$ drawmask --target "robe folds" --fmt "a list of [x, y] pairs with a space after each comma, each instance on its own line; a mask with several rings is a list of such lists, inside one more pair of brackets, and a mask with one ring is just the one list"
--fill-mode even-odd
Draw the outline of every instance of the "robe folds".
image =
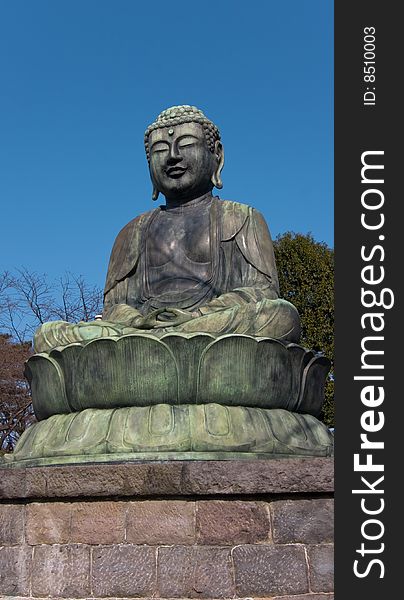
[[[205, 295], [206, 299], [198, 304], [198, 300], [190, 306], [182, 306], [182, 308], [195, 309], [213, 302], [212, 308], [218, 304], [218, 297], [222, 306], [249, 301], [256, 302], [265, 298], [276, 299], [279, 295], [279, 286], [272, 242], [268, 228], [262, 215], [256, 210], [244, 204], [223, 200], [213, 197], [210, 208], [210, 230], [212, 273], [212, 278], [209, 284], [210, 289]], [[143, 262], [146, 242], [149, 225], [162, 208], [157, 208], [134, 219], [123, 228], [117, 237], [111, 255], [104, 293], [104, 314], [106, 319], [109, 308], [116, 304], [127, 304], [141, 310], [145, 299], [145, 271], [147, 267]], [[223, 297], [230, 293], [230, 298]]]

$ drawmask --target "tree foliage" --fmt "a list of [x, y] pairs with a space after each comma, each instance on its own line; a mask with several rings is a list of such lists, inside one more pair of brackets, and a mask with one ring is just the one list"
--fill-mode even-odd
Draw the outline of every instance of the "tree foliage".
[[288, 232], [276, 238], [274, 248], [278, 271], [281, 296], [296, 306], [300, 315], [302, 324], [302, 345], [317, 352], [322, 353], [332, 361], [331, 371], [326, 384], [325, 399], [322, 418], [328, 426], [332, 426], [334, 417], [334, 392], [333, 369], [334, 343], [334, 251], [324, 243], [315, 241], [311, 234], [299, 234]]

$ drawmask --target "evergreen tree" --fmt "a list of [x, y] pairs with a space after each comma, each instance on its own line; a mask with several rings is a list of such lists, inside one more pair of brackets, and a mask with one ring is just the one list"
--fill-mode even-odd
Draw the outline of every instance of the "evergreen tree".
[[281, 296], [292, 303], [297, 309], [300, 315], [302, 324], [302, 332], [301, 345], [324, 355], [332, 361], [332, 366], [326, 385], [322, 419], [329, 426], [333, 426], [334, 416], [334, 390], [333, 367], [334, 343], [334, 251], [324, 243], [315, 241], [311, 234], [299, 234], [288, 232], [277, 237], [274, 243], [274, 248], [278, 271]]

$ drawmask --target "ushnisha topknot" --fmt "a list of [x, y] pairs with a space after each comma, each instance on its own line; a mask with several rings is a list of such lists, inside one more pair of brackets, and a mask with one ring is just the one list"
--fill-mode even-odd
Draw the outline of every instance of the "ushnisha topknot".
[[220, 134], [218, 129], [214, 123], [207, 118], [201, 110], [194, 106], [186, 105], [169, 107], [160, 113], [155, 121], [146, 129], [144, 139], [147, 160], [150, 161], [149, 140], [150, 133], [154, 130], [165, 127], [170, 127], [181, 124], [193, 122], [201, 124], [203, 127], [207, 144], [212, 154], [215, 149], [215, 142], [220, 139]]

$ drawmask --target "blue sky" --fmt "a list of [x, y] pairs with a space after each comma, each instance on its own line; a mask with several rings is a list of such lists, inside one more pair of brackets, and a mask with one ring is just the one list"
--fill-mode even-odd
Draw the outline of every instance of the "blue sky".
[[177, 103], [199, 106], [220, 128], [226, 156], [221, 197], [253, 205], [263, 212], [273, 237], [288, 230], [303, 233], [311, 232], [316, 239], [333, 246], [333, 2], [329, 0], [224, 0], [199, 3], [122, 0], [3, 0], [0, 4], [0, 192], [1, 219], [0, 270], [24, 267], [57, 278], [67, 271], [84, 276], [89, 283], [103, 286], [111, 247], [118, 232], [133, 216], [152, 208], [151, 187], [143, 144], [144, 130], [160, 111]]

